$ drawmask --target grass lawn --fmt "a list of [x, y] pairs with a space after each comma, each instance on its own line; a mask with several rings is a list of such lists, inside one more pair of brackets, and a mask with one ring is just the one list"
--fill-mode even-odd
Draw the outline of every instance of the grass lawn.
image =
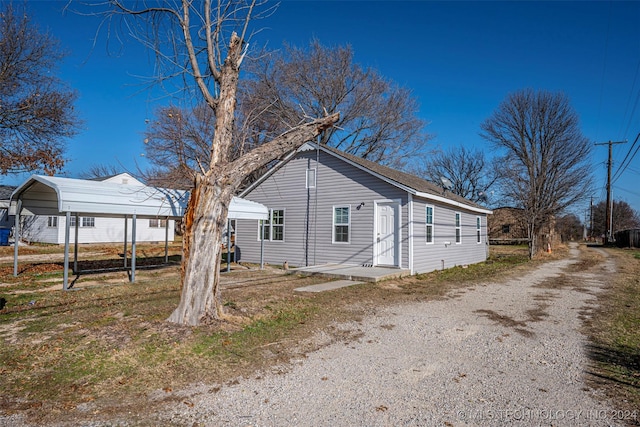
[[[0, 296], [8, 301], [0, 316], [0, 386], [3, 391], [0, 401], [0, 411], [5, 415], [20, 412], [39, 422], [65, 419], [68, 408], [76, 419], [84, 412], [88, 415], [130, 412], [138, 415], [151, 410], [148, 395], [163, 389], [167, 393], [197, 382], [223, 384], [240, 375], [249, 376], [261, 370], [267, 370], [325, 345], [355, 339], [358, 332], [333, 327], [338, 322], [361, 319], [381, 305], [442, 298], [452, 290], [488, 280], [505, 280], [548, 260], [565, 256], [563, 249], [528, 262], [526, 246], [491, 246], [491, 257], [483, 263], [374, 284], [365, 284], [323, 293], [304, 295], [294, 292], [294, 288], [327, 280], [286, 275], [279, 269], [238, 269], [224, 275], [223, 298], [227, 312], [245, 319], [238, 324], [220, 323], [197, 327], [185, 327], [164, 322], [179, 302], [179, 266], [138, 271], [135, 284], [128, 283], [125, 272], [98, 273], [80, 277], [71, 291], [61, 292], [62, 265], [57, 262], [21, 263], [22, 272], [16, 280], [10, 262], [0, 263]], [[92, 248], [83, 259], [95, 266], [121, 260], [120, 247]], [[638, 327], [634, 337], [615, 342], [616, 348], [638, 347]], [[140, 246], [138, 253], [150, 258], [161, 256], [152, 247]], [[320, 329], [330, 338], [320, 343], [310, 338]], [[637, 287], [632, 309], [638, 311]], [[172, 247], [171, 256], [178, 256], [180, 247]], [[608, 322], [605, 329], [619, 330]], [[636, 262], [631, 253], [621, 253]]]

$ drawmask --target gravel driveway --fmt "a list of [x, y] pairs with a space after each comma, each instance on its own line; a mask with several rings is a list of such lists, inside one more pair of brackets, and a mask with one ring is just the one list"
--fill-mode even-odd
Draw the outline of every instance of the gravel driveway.
[[[355, 341], [330, 345], [292, 364], [252, 378], [243, 378], [226, 385], [202, 385], [186, 391], [162, 413], [154, 416], [158, 424], [221, 426], [423, 426], [497, 425], [592, 426], [623, 425], [622, 414], [598, 398], [597, 392], [588, 388], [585, 383], [587, 360], [584, 353], [585, 338], [579, 331], [583, 317], [588, 315], [605, 277], [615, 271], [614, 263], [608, 260], [594, 273], [575, 273], [563, 277], [563, 269], [576, 261], [578, 251], [574, 245], [569, 259], [549, 263], [520, 279], [505, 283], [480, 285], [460, 292], [451, 299], [386, 308], [358, 323], [337, 325], [360, 336]], [[565, 286], [552, 286], [562, 279]], [[574, 285], [566, 285], [567, 276]]]

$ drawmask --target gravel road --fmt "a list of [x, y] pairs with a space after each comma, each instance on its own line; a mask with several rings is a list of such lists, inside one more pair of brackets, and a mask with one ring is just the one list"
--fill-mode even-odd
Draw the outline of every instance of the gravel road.
[[[178, 401], [165, 406], [165, 411], [152, 417], [158, 425], [213, 426], [432, 426], [489, 425], [596, 426], [625, 425], [621, 419], [630, 416], [616, 410], [585, 385], [587, 362], [584, 352], [586, 338], [579, 332], [584, 316], [588, 316], [607, 274], [615, 272], [614, 262], [608, 260], [594, 273], [575, 273], [563, 277], [563, 269], [576, 261], [578, 250], [573, 246], [570, 259], [549, 263], [519, 279], [500, 284], [484, 284], [458, 293], [451, 299], [385, 308], [361, 322], [337, 325], [358, 335], [357, 341], [330, 345], [294, 363], [251, 378], [243, 378], [225, 385], [201, 385], [182, 392]], [[568, 276], [576, 286], [553, 287], [554, 281], [566, 280]]]

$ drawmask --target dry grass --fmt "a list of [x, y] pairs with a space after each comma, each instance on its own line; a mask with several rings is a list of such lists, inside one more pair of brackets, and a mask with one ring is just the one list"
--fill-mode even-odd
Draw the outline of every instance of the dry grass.
[[[594, 386], [605, 390], [608, 396], [613, 399], [623, 408], [637, 413], [640, 406], [640, 251], [636, 250], [606, 249], [614, 257], [617, 267], [617, 274], [609, 277], [609, 286], [604, 294], [599, 296], [599, 305], [586, 322], [585, 330], [591, 341], [588, 352], [592, 362], [591, 381]], [[640, 418], [636, 417], [629, 425], [640, 425]]]
[[[482, 281], [507, 279], [563, 254], [559, 250], [531, 262], [527, 260], [526, 247], [491, 247], [491, 258], [484, 263], [374, 284], [365, 284], [317, 294], [298, 294], [292, 289], [323, 280], [286, 275], [280, 270], [238, 270], [224, 275], [223, 298], [227, 312], [245, 318], [242, 324], [222, 323], [190, 328], [164, 322], [179, 301], [179, 267], [138, 271], [136, 284], [128, 283], [123, 272], [102, 273], [79, 277], [73, 291], [58, 292], [62, 269], [58, 263], [32, 264], [16, 280], [0, 266], [0, 296], [7, 299], [7, 305], [0, 313], [0, 386], [3, 391], [0, 401], [0, 411], [5, 414], [20, 412], [41, 423], [72, 418], [78, 422], [87, 415], [130, 412], [132, 418], [153, 410], [148, 395], [164, 389], [169, 400], [173, 391], [196, 382], [223, 384], [239, 376], [256, 375], [332, 342], [347, 342], [358, 337], [359, 331], [334, 327], [338, 322], [359, 320], [384, 305], [444, 298]], [[94, 248], [90, 261], [120, 262], [119, 248]], [[542, 303], [540, 313], [530, 313], [530, 322], [544, 316]], [[321, 342], [313, 338], [320, 329], [325, 337]], [[146, 253], [149, 257], [159, 256], [149, 247]], [[161, 405], [164, 399], [155, 399], [156, 404]]]

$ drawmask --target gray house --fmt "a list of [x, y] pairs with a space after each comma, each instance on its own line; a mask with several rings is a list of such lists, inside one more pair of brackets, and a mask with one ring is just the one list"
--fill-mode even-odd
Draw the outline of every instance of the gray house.
[[262, 245], [264, 249], [264, 262], [281, 265], [286, 261], [293, 267], [335, 263], [355, 265], [390, 266], [409, 270], [413, 274], [481, 262], [487, 258], [487, 216], [491, 211], [465, 199], [457, 196], [428, 181], [328, 147], [309, 143], [291, 153], [241, 194], [243, 198], [266, 205], [270, 210], [270, 221], [238, 220], [235, 225], [235, 239], [238, 261], [258, 263]]

